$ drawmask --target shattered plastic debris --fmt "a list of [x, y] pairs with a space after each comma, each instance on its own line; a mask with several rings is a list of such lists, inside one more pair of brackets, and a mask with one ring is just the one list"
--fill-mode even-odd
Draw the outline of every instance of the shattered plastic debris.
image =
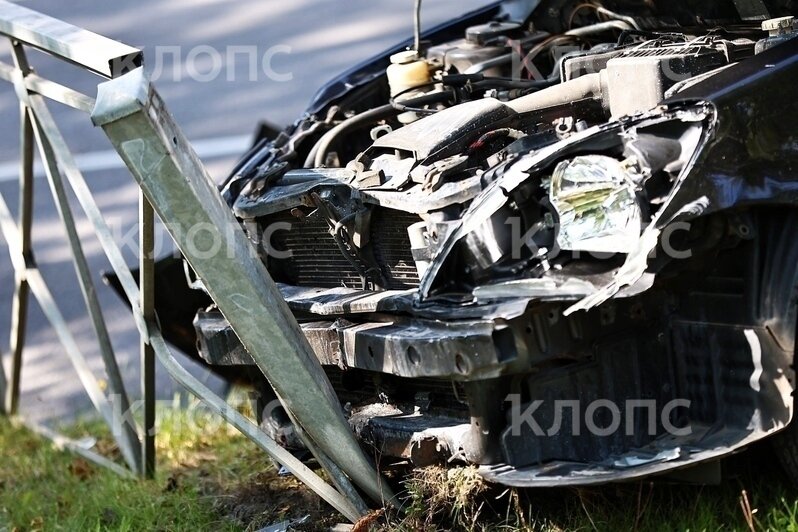
[[560, 218], [560, 225], [557, 243], [561, 249], [572, 251], [627, 253], [634, 249], [642, 230], [641, 222], [642, 214], [636, 198], [636, 174], [627, 161], [621, 162], [611, 157], [600, 155], [584, 155], [559, 163], [553, 173], [549, 190], [550, 199]]
[[97, 443], [97, 439], [93, 437], [87, 436], [74, 442], [77, 446], [81, 448], [86, 450], [90, 450], [94, 448]]
[[268, 526], [259, 530], [258, 532], [288, 532], [292, 526], [300, 525], [304, 524], [310, 520], [310, 515], [306, 515], [301, 518], [297, 519], [287, 520], [277, 523]]
[[613, 280], [598, 291], [586, 297], [566, 310], [563, 315], [567, 316], [579, 310], [588, 310], [601, 304], [614, 296], [622, 289], [633, 285], [643, 278], [648, 264], [648, 256], [657, 246], [661, 232], [660, 227], [664, 227], [684, 216], [698, 216], [708, 208], [710, 202], [705, 195], [696, 200], [686, 204], [665, 223], [656, 218], [648, 226], [640, 237], [633, 252], [629, 253], [623, 266], [617, 271]]
[[670, 461], [679, 459], [682, 455], [682, 451], [680, 447], [675, 447], [675, 448], [663, 450], [655, 455], [650, 456], [636, 455], [629, 455], [614, 461], [613, 466], [617, 468], [630, 468], [653, 463]]
[[548, 299], [575, 297], [581, 297], [591, 294], [596, 291], [596, 287], [586, 281], [574, 278], [561, 282], [557, 282], [551, 279], [525, 279], [509, 281], [490, 285], [480, 286], [474, 289], [473, 293], [478, 301], [502, 298], [533, 297]]

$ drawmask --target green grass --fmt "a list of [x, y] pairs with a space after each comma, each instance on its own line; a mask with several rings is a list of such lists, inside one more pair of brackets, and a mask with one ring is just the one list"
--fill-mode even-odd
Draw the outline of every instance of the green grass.
[[[307, 511], [286, 503], [286, 495], [310, 508], [327, 510], [317, 498], [292, 479], [278, 477], [272, 464], [256, 447], [217, 418], [201, 410], [178, 411], [167, 409], [158, 412], [159, 426], [157, 441], [158, 473], [153, 481], [124, 479], [109, 471], [92, 465], [71, 453], [58, 451], [51, 444], [25, 429], [14, 426], [6, 419], [0, 417], [0, 531], [69, 530], [145, 530], [149, 531], [208, 530], [218, 531], [255, 529]], [[101, 434], [97, 447], [107, 455], [118, 458], [118, 453], [102, 423], [88, 422], [61, 429], [72, 437]]]
[[433, 468], [416, 474], [405, 483], [410, 493], [408, 512], [402, 517], [395, 516], [384, 529], [397, 530], [459, 530], [599, 531], [715, 531], [742, 530], [798, 532], [798, 495], [776, 464], [767, 446], [763, 445], [746, 454], [726, 460], [723, 465], [725, 478], [721, 486], [702, 486], [645, 482], [583, 489], [509, 490], [479, 483], [474, 471], [467, 468], [456, 471]]
[[[0, 531], [77, 530], [254, 530], [282, 520], [310, 514], [313, 519], [304, 529], [321, 530], [343, 520], [292, 477], [278, 477], [271, 462], [253, 445], [215, 417], [193, 407], [186, 410], [166, 409], [159, 411], [158, 476], [152, 481], [123, 479], [72, 454], [58, 451], [48, 442], [0, 417]], [[578, 490], [566, 489], [517, 491], [486, 485], [469, 467], [451, 470], [432, 468], [416, 472], [402, 482], [407, 510], [403, 516], [393, 512], [372, 516], [373, 527], [383, 530], [506, 530], [585, 531], [594, 530], [687, 531], [766, 530], [798, 532], [798, 496], [781, 473], [765, 445], [724, 462], [725, 481], [721, 486], [690, 486], [648, 482]], [[85, 422], [64, 429], [72, 436], [100, 435], [97, 447], [108, 456], [118, 459], [118, 453], [99, 422]], [[744, 511], [740, 500], [747, 500], [751, 512]]]
[[[0, 522], [10, 529], [29, 530], [142, 530], [148, 528], [155, 530], [176, 530], [201, 529], [211, 524], [218, 530], [233, 530], [233, 526], [220, 521], [198, 486], [187, 483], [170, 490], [166, 489], [166, 478], [178, 464], [172, 451], [164, 464], [169, 467], [153, 481], [133, 481], [122, 478], [111, 472], [93, 466], [81, 458], [56, 450], [46, 441], [24, 429], [12, 427], [6, 419], [0, 422], [0, 446], [3, 458], [0, 464]], [[185, 439], [181, 443], [195, 449], [196, 442]], [[171, 439], [170, 445], [176, 444], [178, 439]], [[179, 451], [184, 457], [190, 451]], [[220, 438], [215, 438], [218, 443], [226, 443]], [[83, 432], [77, 428], [69, 432]]]

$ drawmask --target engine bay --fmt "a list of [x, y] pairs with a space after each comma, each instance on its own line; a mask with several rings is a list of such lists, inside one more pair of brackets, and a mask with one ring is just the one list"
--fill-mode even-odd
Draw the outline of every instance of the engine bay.
[[[742, 21], [716, 7], [717, 26], [695, 14], [702, 26], [684, 27], [673, 17], [643, 17], [640, 8], [621, 13], [597, 4], [563, 5], [561, 27], [551, 32], [551, 19], [526, 21], [496, 20], [466, 27], [461, 38], [441, 43], [423, 41], [419, 31], [412, 47], [392, 54], [386, 71], [315, 113], [306, 115], [275, 138], [262, 140], [225, 183], [223, 194], [248, 231], [276, 280], [292, 286], [339, 287], [373, 291], [419, 289], [423, 299], [437, 294], [450, 301], [471, 302], [505, 293], [504, 281], [547, 278], [545, 287], [566, 277], [569, 266], [599, 257], [604, 266], [592, 270], [600, 278], [618, 269], [617, 255], [629, 254], [687, 164], [709, 120], [710, 109], [675, 116], [656, 112], [661, 103], [701, 80], [752, 57], [795, 33], [791, 17], [761, 24]], [[543, 176], [520, 185], [501, 209], [466, 236], [467, 246], [446, 244], [448, 235], [461, 224], [473, 201], [519, 160], [607, 124], [620, 124], [620, 135], [604, 135], [592, 152], [549, 165]], [[630, 124], [630, 118], [652, 115], [645, 125]], [[539, 292], [540, 282], [526, 291]], [[776, 27], [767, 36], [761, 28]]]

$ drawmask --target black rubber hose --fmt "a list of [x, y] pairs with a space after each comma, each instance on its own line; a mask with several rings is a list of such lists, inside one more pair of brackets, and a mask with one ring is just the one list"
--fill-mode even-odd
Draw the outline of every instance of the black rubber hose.
[[[322, 167], [330, 148], [338, 137], [342, 134], [383, 119], [388, 118], [402, 111], [391, 104], [387, 104], [363, 112], [343, 121], [323, 135], [313, 147], [305, 160], [304, 168]], [[438, 92], [402, 101], [401, 105], [405, 107], [427, 105], [441, 102], [452, 97], [452, 92]]]
[[543, 89], [556, 84], [556, 81], [548, 80], [517, 80], [498, 78], [485, 78], [484, 80], [473, 83], [472, 86], [477, 89], [488, 88], [506, 88], [529, 89]]

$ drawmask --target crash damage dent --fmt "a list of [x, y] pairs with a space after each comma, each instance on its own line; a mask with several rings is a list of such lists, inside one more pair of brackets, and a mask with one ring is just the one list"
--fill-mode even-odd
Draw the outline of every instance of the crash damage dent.
[[[544, 148], [526, 157], [522, 157], [503, 168], [501, 174], [484, 192], [474, 199], [459, 225], [451, 231], [433, 259], [419, 288], [421, 300], [429, 296], [437, 275], [456, 244], [488, 222], [493, 215], [507, 205], [511, 193], [537, 174], [543, 173], [557, 161], [571, 154], [604, 148], [609, 144], [605, 139], [609, 137], [634, 137], [638, 129], [662, 122], [702, 123], [700, 147], [713, 135], [715, 116], [711, 105], [699, 104], [672, 109], [665, 108], [641, 117], [626, 119], [598, 126], [574, 135], [562, 142]], [[690, 175], [699, 149], [695, 150], [676, 181], [662, 208], [653, 218], [629, 250], [621, 246], [615, 249], [605, 248], [602, 252], [627, 253], [626, 261], [615, 272], [611, 281], [603, 285], [596, 285], [597, 279], [574, 277], [564, 279], [528, 279], [476, 287], [473, 294], [477, 299], [488, 297], [514, 297], [528, 293], [535, 298], [565, 300], [582, 299], [567, 310], [566, 316], [577, 310], [588, 310], [615, 296], [626, 297], [640, 294], [653, 284], [653, 276], [645, 276], [649, 255], [659, 244], [662, 231], [670, 224], [701, 215], [708, 207], [706, 198], [702, 198], [681, 208], [663, 219], [663, 213], [669, 213], [667, 207], [679, 198], [678, 190]]]
[[[357, 436], [380, 454], [421, 465], [452, 462], [478, 463], [485, 478], [512, 486], [580, 485], [633, 479], [714, 461], [784, 428], [791, 421], [796, 313], [793, 295], [798, 279], [798, 254], [791, 228], [798, 225], [794, 127], [795, 45], [784, 46], [708, 75], [651, 110], [558, 135], [529, 128], [521, 135], [522, 115], [492, 97], [459, 104], [395, 129], [346, 157], [346, 142], [327, 155], [337, 168], [293, 168], [276, 158], [231, 181], [225, 189], [230, 205], [259, 249], [272, 245], [252, 237], [275, 223], [298, 230], [279, 233], [277, 252], [290, 249], [295, 257], [282, 263], [266, 252], [263, 259], [329, 378]], [[203, 359], [217, 368], [249, 367], [253, 363], [220, 313], [212, 307], [198, 313], [193, 323]], [[565, 416], [562, 403], [599, 401], [617, 404], [626, 428], [607, 436], [591, 434], [583, 418]], [[523, 211], [523, 200], [534, 195], [541, 209], [528, 216], [546, 237], [524, 242], [522, 261], [509, 262], [509, 229], [504, 219]], [[675, 225], [693, 222], [697, 231], [683, 231], [696, 256], [675, 261], [662, 252]], [[476, 170], [466, 156], [497, 131], [507, 139], [497, 157]], [[514, 407], [526, 412], [538, 399], [545, 403], [534, 412], [541, 429], [513, 422]], [[556, 252], [607, 255], [601, 260], [554, 260]], [[280, 435], [291, 424], [277, 416], [262, 425]], [[557, 111], [593, 110], [597, 102], [578, 100]], [[648, 410], [633, 407], [638, 400], [658, 405], [652, 429]], [[692, 405], [662, 413], [662, 407], [680, 399]], [[736, 210], [765, 205], [774, 210], [768, 214]], [[646, 189], [655, 173], [663, 183]]]
[[[790, 107], [783, 89], [795, 75], [795, 43], [790, 43], [765, 58], [756, 58], [730, 69], [722, 69], [706, 83], [675, 98], [651, 113], [597, 126], [507, 164], [493, 183], [473, 201], [457, 227], [452, 229], [432, 260], [418, 291], [421, 299], [428, 298], [441, 268], [456, 245], [478, 230], [509, 202], [510, 193], [539, 173], [550, 171], [553, 162], [575, 152], [595, 150], [594, 142], [606, 136], [635, 137], [636, 131], [659, 121], [702, 122], [701, 135], [665, 201], [631, 247], [627, 240], [616, 239], [616, 248], [606, 247], [598, 251], [623, 253], [627, 258], [606, 284], [597, 286], [588, 279], [573, 276], [566, 279], [528, 279], [476, 287], [472, 295], [478, 300], [526, 295], [579, 300], [566, 311], [566, 315], [596, 307], [614, 297], [627, 297], [641, 293], [653, 285], [654, 276], [647, 273], [650, 256], [662, 243], [663, 234], [668, 234], [668, 227], [716, 212], [748, 204], [792, 204], [798, 194], [798, 185], [790, 179], [791, 162], [794, 158], [789, 147], [792, 136], [782, 136], [771, 154], [753, 154], [772, 161], [784, 155], [786, 164], [779, 169], [768, 169], [780, 173], [749, 181], [733, 171], [727, 161], [732, 158], [738, 136], [747, 136], [752, 142], [759, 137], [773, 138], [777, 133], [768, 122], [768, 117], [786, 127], [792, 122], [789, 116], [762, 116], [777, 107], [764, 99], [777, 93], [785, 107]], [[748, 124], [737, 124], [733, 112], [757, 116]], [[726, 126], [724, 131], [718, 132], [718, 105], [725, 110]], [[730, 95], [728, 86], [745, 87]], [[745, 131], [750, 126], [757, 129]]]

